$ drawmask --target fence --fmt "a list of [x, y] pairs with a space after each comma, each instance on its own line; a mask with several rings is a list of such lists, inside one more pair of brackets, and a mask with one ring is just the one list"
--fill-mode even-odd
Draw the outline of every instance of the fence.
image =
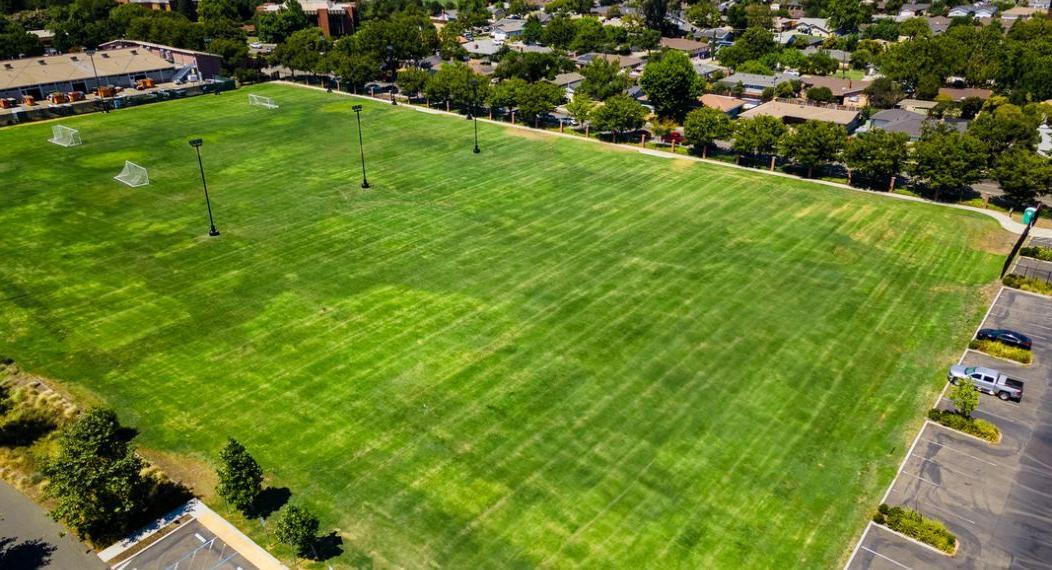
[[1039, 265], [1040, 262], [1035, 260], [1031, 262], [1031, 258], [1020, 257], [1018, 262], [1011, 272], [1014, 275], [1043, 281], [1047, 284], [1052, 284], [1052, 269], [1047, 269]]
[[227, 91], [235, 88], [234, 81], [225, 79], [171, 88], [159, 88], [151, 91], [107, 98], [103, 101], [96, 99], [58, 105], [49, 105], [43, 104], [28, 108], [20, 107], [0, 113], [0, 126], [6, 126], [28, 122], [68, 117], [101, 111], [104, 103], [107, 109], [113, 110], [168, 100]]

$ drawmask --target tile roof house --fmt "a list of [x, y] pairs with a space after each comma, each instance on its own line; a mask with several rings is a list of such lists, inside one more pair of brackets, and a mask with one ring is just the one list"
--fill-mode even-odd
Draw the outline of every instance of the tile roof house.
[[552, 83], [558, 86], [564, 88], [567, 98], [572, 98], [576, 90], [580, 86], [584, 79], [582, 74], [575, 72], [557, 74]]
[[606, 54], [591, 52], [578, 56], [574, 61], [579, 66], [583, 66], [588, 64], [596, 58], [600, 58], [617, 63], [622, 70], [633, 68], [643, 63], [643, 59], [633, 56], [627, 55], [625, 56], [613, 54]]
[[686, 53], [691, 57], [699, 57], [706, 56], [709, 51], [709, 45], [706, 43], [684, 38], [674, 38], [662, 37], [660, 41], [660, 48], [669, 49], [679, 51]]
[[698, 99], [703, 107], [708, 107], [718, 109], [733, 118], [737, 117], [746, 103], [744, 100], [733, 97], [710, 94], [704, 94]]
[[868, 98], [863, 91], [873, 82], [864, 80], [856, 80], [831, 76], [803, 75], [800, 79], [805, 87], [825, 87], [829, 89], [839, 104], [850, 107], [862, 108], [868, 104]]
[[932, 109], [938, 105], [938, 103], [934, 101], [930, 101], [913, 99], [902, 99], [896, 106], [900, 109], [920, 113], [927, 115], [930, 111]]
[[768, 88], [772, 88], [783, 82], [798, 79], [797, 77], [782, 74], [771, 76], [747, 73], [735, 73], [719, 80], [718, 83], [729, 87], [733, 89], [740, 83], [743, 88], [743, 96], [748, 99], [759, 99], [762, 95], [764, 90]]
[[845, 109], [841, 107], [833, 107], [812, 105], [792, 102], [783, 100], [773, 100], [748, 110], [741, 114], [741, 118], [752, 118], [758, 116], [770, 116], [778, 118], [787, 124], [794, 124], [812, 120], [834, 123], [843, 126], [850, 134], [859, 126], [861, 114], [857, 111]]

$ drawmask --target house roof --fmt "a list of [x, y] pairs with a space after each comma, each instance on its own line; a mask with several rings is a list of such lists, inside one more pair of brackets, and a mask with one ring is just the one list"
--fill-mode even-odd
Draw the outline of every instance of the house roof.
[[622, 69], [636, 66], [643, 62], [643, 59], [633, 56], [624, 56], [612, 54], [606, 54], [591, 52], [577, 57], [575, 60], [579, 65], [585, 65], [597, 58], [601, 58], [618, 64]]
[[660, 41], [660, 47], [681, 51], [692, 52], [707, 49], [707, 44], [706, 43], [683, 38], [672, 38], [662, 37]]
[[499, 44], [494, 40], [490, 38], [480, 38], [480, 39], [469, 41], [463, 44], [462, 45], [468, 53], [476, 55], [494, 55], [499, 51], [503, 44]]
[[806, 55], [811, 55], [819, 53], [823, 53], [841, 62], [849, 61], [851, 57], [851, 53], [843, 50], [833, 49], [824, 49], [817, 45], [812, 45], [805, 48], [802, 52]]
[[785, 81], [789, 81], [797, 78], [792, 76], [780, 75], [769, 76], [749, 73], [735, 73], [720, 80], [719, 83], [725, 84], [733, 86], [740, 82], [746, 87], [751, 86], [761, 88], [774, 87]]
[[705, 107], [709, 107], [718, 109], [726, 113], [734, 110], [740, 108], [745, 105], [745, 101], [734, 97], [724, 96], [712, 94], [704, 94], [699, 99], [700, 103]]
[[[46, 57], [37, 57], [0, 61], [0, 91], [44, 84], [83, 81], [94, 77], [91, 58], [83, 53], [73, 53]], [[174, 64], [144, 49], [132, 48], [98, 51], [93, 57], [99, 78], [129, 74], [135, 74], [176, 68]]]
[[499, 20], [492, 25], [492, 30], [500, 30], [506, 32], [515, 32], [522, 31], [525, 25], [526, 21], [522, 19], [514, 18], [504, 18]]
[[912, 108], [931, 109], [935, 107], [939, 104], [934, 101], [930, 101], [914, 99], [904, 99], [899, 101], [897, 105], [899, 108], [914, 107]]
[[525, 44], [521, 42], [506, 43], [510, 50], [524, 53], [528, 52], [543, 53], [552, 53], [552, 48], [546, 46]]
[[583, 81], [584, 77], [580, 73], [574, 72], [570, 72], [566, 73], [562, 73], [555, 76], [553, 83], [561, 87], [568, 87]]
[[780, 119], [791, 118], [801, 120], [814, 120], [828, 122], [843, 125], [850, 125], [856, 121], [859, 115], [858, 111], [847, 110], [836, 108], [801, 104], [775, 100], [760, 105], [744, 112], [741, 116], [745, 118], [749, 118], [763, 115], [776, 117]]
[[981, 99], [987, 99], [993, 95], [993, 91], [989, 89], [977, 88], [951, 88], [945, 87], [939, 89], [938, 95], [949, 97], [956, 102], [971, 97], [977, 97]]
[[871, 83], [871, 81], [861, 80], [856, 80], [827, 76], [804, 75], [800, 78], [803, 84], [809, 86], [822, 87], [826, 87], [836, 96], [850, 96], [863, 92]]

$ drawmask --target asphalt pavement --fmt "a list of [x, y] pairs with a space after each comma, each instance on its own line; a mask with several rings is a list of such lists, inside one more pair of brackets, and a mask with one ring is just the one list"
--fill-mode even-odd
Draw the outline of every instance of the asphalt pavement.
[[64, 529], [50, 518], [45, 510], [33, 502], [19, 491], [0, 480], [0, 568], [15, 570], [53, 569], [60, 570], [83, 570], [106, 569], [105, 565], [98, 559], [94, 551], [68, 534], [63, 536]]
[[[887, 504], [909, 506], [925, 515], [942, 520], [959, 539], [959, 552], [952, 558], [871, 524], [848, 568], [902, 569], [939, 568], [1052, 568], [1052, 385], [1052, 299], [1005, 288], [982, 326], [1013, 329], [1033, 338], [1035, 362], [1029, 367], [969, 350], [963, 363], [992, 367], [1025, 382], [1022, 402], [1008, 402], [983, 394], [975, 416], [995, 423], [1004, 435], [1001, 443], [994, 445], [933, 423], [927, 423], [887, 497]], [[939, 406], [950, 410], [952, 404], [944, 397]]]

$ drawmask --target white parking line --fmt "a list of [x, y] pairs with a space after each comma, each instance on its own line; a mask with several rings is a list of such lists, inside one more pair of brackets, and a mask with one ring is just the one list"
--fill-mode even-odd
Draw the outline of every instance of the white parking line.
[[1013, 423], [1018, 423], [1018, 420], [1011, 419], [985, 410], [977, 410], [972, 414], [984, 415], [988, 416], [1008, 422]]
[[194, 533], [194, 535], [200, 542], [204, 543], [207, 541], [206, 540], [203, 536], [198, 533]]
[[965, 456], [972, 459], [980, 462], [985, 463], [991, 466], [998, 467], [998, 464], [972, 455], [954, 448], [938, 442], [928, 439], [923, 440], [928, 443], [936, 445], [945, 449]]
[[942, 487], [937, 483], [935, 482], [915, 474], [905, 471], [901, 471], [902, 474], [908, 475], [917, 479], [924, 482], [928, 483], [937, 487]]
[[924, 462], [930, 463], [937, 466], [941, 469], [945, 470], [970, 479], [974, 479], [974, 475], [955, 470], [945, 466], [932, 459], [926, 457], [922, 457], [921, 459], [923, 463]]
[[959, 515], [950, 510], [939, 507], [934, 505], [926, 504], [924, 509], [933, 509], [944, 513], [964, 521], [970, 524], [970, 525], [977, 526], [976, 522], [972, 520]]
[[900, 567], [908, 570], [912, 570], [912, 568], [901, 563], [891, 558], [877, 552], [865, 546], [860, 547], [866, 551], [876, 556], [886, 560]]

